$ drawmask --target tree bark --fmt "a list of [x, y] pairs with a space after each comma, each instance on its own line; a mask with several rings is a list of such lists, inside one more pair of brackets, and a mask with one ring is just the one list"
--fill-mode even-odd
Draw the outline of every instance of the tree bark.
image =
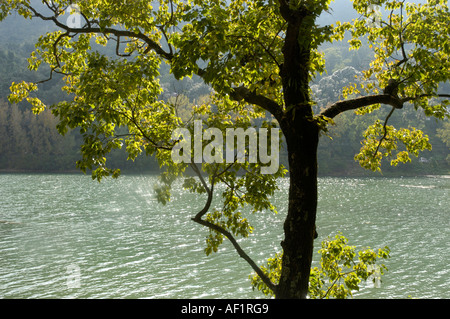
[[[308, 120], [305, 116], [297, 114], [303, 110], [297, 108], [295, 118], [284, 130], [288, 148], [290, 181], [288, 210], [284, 225], [284, 233], [285, 237], [281, 244], [283, 249], [282, 271], [276, 297], [281, 299], [306, 298], [308, 290], [309, 278], [313, 252], [313, 243], [315, 236], [315, 225], [318, 193], [317, 188], [317, 150], [319, 138], [319, 131], [316, 123]], [[308, 108], [304, 107], [303, 112], [307, 112]]]
[[290, 181], [288, 211], [284, 225], [284, 233], [285, 237], [281, 244], [283, 249], [282, 269], [279, 284], [277, 288], [276, 298], [285, 299], [303, 299], [307, 297], [313, 250], [313, 243], [315, 236], [315, 224], [317, 205], [317, 151], [319, 139], [319, 128], [313, 117], [313, 113], [309, 95], [309, 84], [310, 76], [309, 72], [311, 52], [311, 25], [306, 18], [308, 14], [307, 10], [287, 12], [283, 15], [288, 23], [283, 51], [284, 57], [284, 62], [280, 73], [283, 80], [284, 101], [286, 110], [280, 124], [284, 134], [288, 148]]

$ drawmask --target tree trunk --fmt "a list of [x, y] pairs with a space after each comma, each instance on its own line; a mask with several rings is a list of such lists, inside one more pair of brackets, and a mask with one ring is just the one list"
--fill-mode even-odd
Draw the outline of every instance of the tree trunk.
[[[290, 181], [288, 211], [284, 226], [285, 237], [282, 243], [283, 252], [282, 269], [279, 285], [277, 289], [277, 298], [306, 298], [308, 290], [309, 278], [313, 252], [313, 241], [316, 236], [315, 227], [317, 204], [317, 163], [318, 129], [316, 124], [297, 113], [296, 118], [290, 126], [290, 133], [285, 134], [288, 147]], [[297, 109], [296, 113], [301, 110]]]
[[284, 99], [286, 110], [280, 125], [286, 139], [288, 149], [290, 182], [288, 211], [284, 226], [285, 237], [282, 243], [283, 253], [281, 276], [276, 293], [276, 298], [306, 298], [308, 290], [309, 278], [313, 252], [313, 243], [315, 236], [315, 224], [317, 205], [317, 151], [319, 136], [319, 128], [313, 117], [313, 113], [309, 95], [309, 84], [310, 76], [309, 72], [311, 52], [311, 20], [305, 19], [308, 10], [300, 10], [296, 12], [287, 11], [284, 16], [288, 23], [283, 51], [284, 61], [280, 74], [282, 78]]

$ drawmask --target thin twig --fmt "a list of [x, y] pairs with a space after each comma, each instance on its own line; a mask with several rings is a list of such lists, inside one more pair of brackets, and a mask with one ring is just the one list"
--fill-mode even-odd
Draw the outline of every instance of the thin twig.
[[374, 159], [376, 155], [377, 154], [380, 147], [384, 139], [385, 141], [387, 134], [387, 123], [389, 119], [395, 110], [397, 108], [393, 107], [392, 108], [390, 112], [386, 118], [384, 122], [383, 129], [384, 129], [384, 133], [378, 144], [378, 145], [373, 155]]

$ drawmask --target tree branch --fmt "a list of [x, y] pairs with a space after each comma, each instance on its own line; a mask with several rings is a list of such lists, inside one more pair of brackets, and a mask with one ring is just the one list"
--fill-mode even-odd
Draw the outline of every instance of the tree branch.
[[[403, 63], [407, 62], [408, 60], [404, 46], [403, 36], [402, 33], [403, 33], [405, 29], [403, 27], [403, 2], [400, 7], [400, 18], [401, 16], [400, 24], [399, 39], [401, 47], [401, 51], [402, 53], [403, 59], [398, 62], [397, 63], [396, 65], [397, 67]], [[406, 26], [405, 27], [406, 29]]]
[[87, 26], [80, 28], [72, 28], [58, 21], [57, 15], [49, 17], [45, 16], [38, 12], [31, 6], [27, 5], [28, 9], [33, 12], [34, 16], [39, 18], [45, 21], [53, 21], [55, 25], [67, 32], [78, 34], [94, 33], [103, 34], [113, 34], [118, 37], [127, 37], [139, 39], [143, 41], [147, 44], [148, 48], [154, 50], [157, 54], [166, 59], [171, 60], [174, 55], [169, 52], [164, 51], [161, 46], [160, 46], [140, 31], [137, 33], [133, 31], [125, 30], [120, 30], [108, 27], [104, 28], [96, 27], [92, 27], [90, 22], [87, 20]]
[[117, 41], [116, 46], [116, 55], [122, 57], [129, 57], [131, 56], [133, 52], [127, 53], [129, 54], [124, 54], [120, 53], [120, 43], [121, 45], [120, 37], [122, 36], [118, 35], [116, 41]]
[[392, 95], [386, 94], [379, 95], [373, 95], [365, 96], [343, 101], [339, 101], [329, 106], [323, 111], [319, 114], [329, 118], [333, 118], [343, 112], [350, 110], [354, 110], [363, 107], [371, 105], [380, 103], [390, 105], [396, 108], [402, 108], [405, 99], [400, 100], [400, 99]]
[[247, 38], [255, 42], [263, 49], [279, 68], [281, 64], [278, 61], [274, 55], [269, 49], [270, 47], [269, 48], [267, 47], [258, 39], [250, 35], [231, 35], [228, 37], [239, 38]]
[[247, 262], [258, 275], [265, 284], [276, 294], [277, 287], [264, 273], [256, 264], [245, 252], [240, 246], [232, 234], [223, 228], [217, 225], [207, 221], [201, 219], [197, 219], [193, 218], [193, 220], [199, 224], [207, 227], [220, 233], [229, 239], [232, 244], [239, 255], [242, 258]]
[[450, 98], [450, 94], [423, 94], [413, 97], [408, 97], [401, 99], [401, 102], [404, 103], [419, 99], [425, 97], [448, 98]]
[[262, 95], [257, 94], [253, 91], [250, 90], [244, 86], [239, 86], [241, 87], [233, 88], [232, 92], [230, 93], [230, 97], [234, 100], [239, 101], [244, 100], [244, 101], [261, 107], [272, 114], [279, 122], [284, 114], [280, 105], [274, 101]]
[[[249, 256], [245, 252], [231, 233], [224, 228], [211, 222], [201, 219], [206, 214], [210, 207], [212, 202], [215, 180], [217, 176], [217, 169], [213, 174], [211, 184], [209, 188], [202, 175], [200, 171], [195, 163], [191, 161], [191, 166], [199, 178], [208, 195], [208, 198], [206, 203], [202, 210], [200, 210], [192, 220], [197, 223], [217, 232], [223, 235], [228, 238], [237, 252], [239, 256], [245, 260], [260, 277], [263, 282], [272, 290], [276, 293], [277, 286], [273, 283], [271, 281]], [[226, 171], [232, 166], [228, 166], [225, 170]]]
[[208, 198], [203, 209], [199, 211], [196, 215], [192, 220], [196, 221], [196, 222], [202, 218], [208, 211], [211, 205], [213, 196], [215, 180], [215, 174], [214, 174], [212, 179], [211, 188], [207, 185], [201, 173], [196, 164], [192, 161], [191, 161], [190, 165], [199, 178], [204, 188], [208, 195]]
[[333, 118], [342, 113], [346, 111], [353, 110], [367, 106], [380, 103], [393, 106], [393, 107], [398, 109], [402, 108], [404, 103], [416, 100], [422, 98], [427, 97], [446, 98], [450, 98], [450, 94], [423, 94], [413, 97], [406, 97], [401, 99], [395, 96], [388, 94], [383, 94], [379, 95], [373, 95], [365, 96], [343, 101], [339, 101], [329, 106], [319, 114], [329, 118]]
[[382, 141], [386, 139], [387, 133], [387, 123], [389, 119], [392, 115], [396, 108], [394, 107], [393, 106], [390, 112], [386, 118], [384, 122], [383, 128], [384, 132], [384, 133], [378, 144], [378, 145], [373, 155], [374, 159], [379, 149], [381, 147]]

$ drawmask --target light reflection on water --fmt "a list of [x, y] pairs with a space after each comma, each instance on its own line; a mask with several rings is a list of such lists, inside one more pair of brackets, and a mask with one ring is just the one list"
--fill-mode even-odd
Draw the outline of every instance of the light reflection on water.
[[[226, 240], [217, 254], [206, 257], [203, 251], [207, 230], [189, 220], [203, 206], [203, 200], [175, 188], [173, 201], [165, 207], [157, 203], [152, 192], [155, 176], [124, 176], [117, 180], [106, 180], [100, 184], [80, 175], [0, 175], [0, 220], [16, 223], [0, 223], [0, 297], [5, 298], [262, 298], [261, 293], [251, 291], [248, 279], [251, 270]], [[368, 283], [354, 298], [439, 298], [448, 298], [450, 289], [449, 252], [449, 197], [450, 179], [435, 177], [418, 178], [345, 178], [323, 178], [319, 180], [320, 197], [317, 221], [319, 238], [316, 242], [317, 250], [322, 239], [341, 230], [353, 245], [377, 248], [387, 245], [391, 250], [391, 257], [386, 263], [389, 270], [382, 279], [381, 289]], [[263, 213], [249, 217], [255, 227], [255, 233], [240, 243], [257, 262], [261, 263], [278, 251], [282, 235], [282, 223], [286, 212], [287, 180], [282, 180], [276, 199], [279, 214]]]

